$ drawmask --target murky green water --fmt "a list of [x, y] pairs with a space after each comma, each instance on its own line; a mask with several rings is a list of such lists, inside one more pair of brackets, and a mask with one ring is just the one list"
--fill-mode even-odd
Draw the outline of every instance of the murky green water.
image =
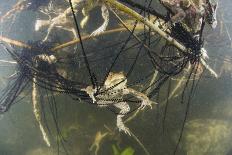
[[[205, 32], [205, 46], [208, 51], [210, 59], [210, 64], [220, 76], [218, 79], [213, 78], [206, 70], [200, 81], [195, 94], [191, 102], [190, 109], [183, 135], [177, 154], [180, 155], [232, 155], [232, 124], [231, 120], [232, 116], [232, 66], [231, 68], [232, 47], [229, 34], [232, 34], [232, 14], [231, 10], [232, 4], [231, 0], [219, 0], [218, 19], [219, 21], [218, 26], [214, 31], [208, 28]], [[55, 93], [55, 97], [57, 102], [58, 116], [60, 130], [66, 142], [65, 145], [70, 155], [90, 155], [95, 154], [95, 149], [90, 149], [97, 133], [108, 133], [99, 144], [98, 155], [117, 155], [113, 153], [114, 148], [120, 152], [127, 150], [129, 153], [121, 155], [132, 155], [130, 151], [137, 155], [147, 154], [134, 136], [130, 136], [120, 133], [116, 129], [116, 116], [109, 110], [71, 100], [69, 96]], [[180, 97], [181, 89], [170, 99], [165, 122], [163, 122], [168, 84], [165, 84], [160, 91], [159, 106], [154, 106], [152, 110], [148, 109], [141, 112], [132, 120], [126, 124], [137, 138], [151, 155], [166, 155], [173, 154], [180, 132], [186, 109], [186, 105], [180, 103]], [[32, 108], [30, 90], [22, 93], [28, 94], [23, 100], [16, 104], [6, 113], [0, 116], [0, 155], [50, 155], [57, 154], [56, 133], [53, 122], [48, 110], [46, 110], [48, 117], [48, 123], [51, 127], [51, 133], [49, 136], [52, 144], [49, 149], [44, 142], [40, 131], [34, 116]], [[5, 36], [23, 41], [34, 40], [41, 38], [42, 34], [33, 32], [35, 18], [39, 15], [32, 11], [26, 11], [17, 15], [14, 22], [11, 21], [1, 25], [0, 31]], [[0, 63], [0, 90], [6, 86], [7, 77], [14, 73], [14, 65]], [[1, 0], [0, 5], [0, 15], [9, 10], [16, 0]], [[92, 44], [91, 42], [84, 45], [92, 49], [94, 49], [101, 44]], [[0, 52], [1, 59], [6, 59], [10, 57], [5, 52]], [[116, 41], [117, 38], [101, 38], [106, 43], [110, 41]], [[177, 82], [174, 78], [170, 84], [173, 89]], [[94, 28], [88, 25], [89, 32]], [[99, 13], [99, 10], [95, 10], [91, 15], [95, 13]], [[97, 19], [90, 18], [95, 23]], [[60, 154], [65, 154], [62, 148]], [[86, 78], [82, 74], [80, 78]], [[68, 68], [75, 71], [75, 68]], [[101, 71], [96, 69], [99, 73]]]

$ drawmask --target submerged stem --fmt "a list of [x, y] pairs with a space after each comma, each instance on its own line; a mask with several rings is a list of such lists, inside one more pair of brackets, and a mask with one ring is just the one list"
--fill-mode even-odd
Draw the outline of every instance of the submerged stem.
[[38, 122], [40, 128], [41, 134], [42, 132], [43, 139], [49, 148], [51, 145], [49, 139], [45, 130], [42, 124], [42, 118], [41, 118], [39, 106], [37, 100], [37, 89], [36, 85], [37, 79], [36, 81], [36, 76], [33, 77], [32, 90], [32, 97], [33, 111], [37, 122]]
[[159, 23], [165, 23], [165, 21], [161, 19], [155, 21], [154, 23], [150, 21], [150, 20], [145, 17], [144, 17], [135, 11], [129, 8], [121, 3], [116, 1], [117, 0], [103, 0], [108, 6], [114, 8], [119, 11], [121, 11], [135, 19], [141, 22], [147, 26], [152, 30], [156, 32], [171, 44], [172, 44], [182, 51], [185, 52], [187, 51], [187, 48], [180, 43], [169, 35], [169, 34], [162, 30], [163, 29], [159, 28], [164, 26]]

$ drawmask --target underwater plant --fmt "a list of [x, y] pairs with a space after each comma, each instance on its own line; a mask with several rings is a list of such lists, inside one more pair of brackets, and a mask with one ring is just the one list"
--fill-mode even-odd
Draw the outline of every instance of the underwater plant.
[[[62, 135], [57, 121], [58, 113], [54, 93], [63, 94], [72, 99], [77, 103], [85, 103], [110, 110], [116, 115], [116, 123], [117, 130], [122, 131], [131, 137], [135, 137], [132, 131], [124, 124], [127, 122], [122, 120], [134, 112], [144, 111], [146, 107], [157, 107], [159, 103], [157, 98], [162, 87], [171, 79], [179, 75], [187, 78], [184, 85], [181, 95], [181, 103], [184, 103], [186, 94], [188, 87], [190, 90], [187, 100], [186, 111], [183, 124], [181, 128], [181, 133], [175, 151], [176, 152], [181, 139], [188, 113], [190, 101], [198, 82], [195, 80], [200, 67], [204, 68], [214, 77], [219, 77], [216, 73], [207, 63], [208, 56], [204, 44], [204, 37], [203, 32], [206, 23], [211, 24], [215, 20], [216, 8], [213, 10], [207, 6], [204, 8], [206, 13], [200, 14], [196, 12], [198, 16], [197, 29], [190, 27], [188, 13], [185, 14], [186, 19], [176, 20], [174, 18], [178, 12], [163, 1], [159, 4], [165, 8], [168, 14], [161, 14], [152, 7], [151, 2], [146, 1], [144, 5], [131, 0], [72, 0], [64, 1], [64, 5], [57, 7], [55, 1], [31, 1], [25, 0], [19, 2], [13, 6], [11, 10], [1, 17], [1, 22], [15, 14], [28, 9], [32, 10], [42, 16], [34, 20], [33, 33], [38, 34], [45, 34], [45, 38], [41, 35], [39, 41], [31, 41], [27, 43], [2, 36], [0, 38], [2, 45], [16, 63], [16, 73], [6, 88], [1, 95], [0, 102], [0, 114], [5, 113], [16, 103], [19, 96], [25, 89], [32, 89], [31, 93], [33, 109], [34, 114], [37, 121], [45, 142], [48, 146], [52, 145], [48, 138], [50, 130], [43, 115], [45, 104], [39, 102], [39, 88], [48, 92], [52, 95], [48, 100], [52, 117], [56, 125], [55, 126], [58, 137], [57, 141], [62, 143], [65, 151], [68, 155], [68, 151], [64, 145], [65, 139]], [[101, 7], [100, 18], [104, 20], [99, 22], [101, 26], [94, 30], [87, 28], [94, 23], [90, 13], [97, 7]], [[113, 151], [115, 155], [134, 155], [134, 150], [129, 147], [121, 151], [117, 150], [116, 146], [113, 146]], [[184, 80], [181, 80], [172, 91], [168, 93], [167, 102], [180, 86]], [[72, 32], [72, 37], [61, 31], [61, 29]], [[80, 10], [84, 17], [79, 22]], [[41, 13], [49, 17], [49, 19], [45, 19]], [[108, 35], [114, 39], [105, 38]], [[99, 147], [96, 142], [96, 150]], [[69, 41], [62, 42], [67, 38]], [[108, 21], [115, 21], [112, 24]], [[206, 4], [211, 6], [211, 2]], [[54, 40], [55, 31], [57, 33]], [[41, 30], [46, 29], [45, 33]], [[96, 45], [95, 47], [91, 48], [92, 45]], [[91, 32], [86, 35], [84, 33]]]
[[135, 152], [133, 148], [129, 147], [125, 148], [125, 149], [120, 151], [116, 145], [112, 145], [113, 155], [134, 155], [134, 151]]

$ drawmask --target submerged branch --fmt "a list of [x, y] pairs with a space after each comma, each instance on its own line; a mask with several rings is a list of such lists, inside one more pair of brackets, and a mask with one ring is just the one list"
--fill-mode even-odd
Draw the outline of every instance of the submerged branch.
[[161, 19], [155, 21], [154, 23], [145, 17], [144, 17], [135, 11], [129, 8], [121, 3], [120, 3], [115, 0], [103, 0], [108, 6], [114, 8], [119, 11], [121, 11], [135, 19], [141, 22], [147, 26], [152, 30], [156, 32], [171, 44], [172, 44], [179, 49], [184, 52], [187, 52], [187, 48], [180, 43], [172, 37], [167, 33], [160, 28], [164, 28], [165, 30], [164, 25], [160, 24], [163, 23], [165, 23], [165, 21]]
[[0, 41], [2, 41], [9, 44], [24, 48], [28, 48], [30, 49], [33, 48], [29, 45], [25, 43], [15, 40], [11, 39], [6, 37], [0, 36]]
[[42, 124], [41, 116], [38, 103], [37, 100], [37, 92], [38, 94], [37, 90], [36, 85], [37, 82], [36, 77], [33, 77], [32, 90], [32, 97], [33, 111], [37, 122], [38, 122], [40, 128], [41, 134], [42, 132], [43, 139], [49, 148], [51, 145], [49, 139], [45, 130]]
[[5, 63], [13, 64], [17, 64], [17, 62], [15, 61], [4, 60], [0, 60], [0, 62]]

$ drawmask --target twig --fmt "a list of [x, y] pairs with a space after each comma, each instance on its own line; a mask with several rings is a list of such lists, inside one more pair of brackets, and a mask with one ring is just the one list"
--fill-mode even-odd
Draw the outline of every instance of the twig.
[[37, 76], [33, 77], [32, 90], [32, 97], [33, 111], [37, 122], [38, 122], [40, 128], [41, 134], [42, 132], [43, 139], [49, 148], [51, 144], [50, 143], [49, 139], [47, 135], [47, 133], [46, 133], [41, 121], [41, 117], [39, 108], [37, 100], [37, 90], [36, 85], [37, 79], [36, 81], [36, 77]]
[[[117, 29], [113, 29], [106, 31], [105, 31], [95, 36], [89, 35], [84, 36], [82, 37], [82, 41], [90, 39], [95, 37], [104, 35], [118, 32], [127, 30], [124, 28], [115, 28]], [[73, 45], [80, 42], [81, 41], [77, 38], [78, 39], [73, 40], [57, 46], [51, 49], [51, 51], [56, 51], [63, 48]]]
[[157, 21], [157, 19], [154, 23], [149, 20], [145, 17], [144, 17], [135, 11], [129, 8], [121, 3], [120, 3], [115, 0], [103, 0], [108, 6], [117, 9], [115, 10], [121, 11], [135, 19], [141, 22], [147, 26], [152, 30], [156, 32], [171, 44], [172, 44], [182, 51], [185, 52], [187, 52], [187, 48], [180, 43], [169, 35], [169, 34], [164, 31], [160, 28], [160, 26], [162, 27], [164, 26], [160, 23], [165, 23], [165, 21], [161, 19]]
[[[25, 43], [15, 40], [11, 39], [6, 37], [0, 36], [0, 41], [2, 41], [9, 44], [24, 48], [28, 48], [30, 49], [33, 48], [29, 45]], [[96, 35], [97, 36], [86, 35], [82, 37], [82, 39], [83, 41], [96, 37], [109, 34], [115, 33], [117, 32], [126, 31], [127, 29], [123, 27], [118, 27], [120, 28], [117, 28], [105, 31], [100, 34]], [[55, 51], [62, 49], [66, 47], [71, 46], [75, 44], [80, 42], [80, 41], [77, 37], [77, 39], [70, 41], [54, 47], [49, 50], [56, 52]], [[139, 24], [136, 28], [136, 30], [140, 30], [144, 29], [142, 25], [140, 27]], [[129, 25], [128, 25], [128, 27], [133, 27]]]
[[155, 71], [151, 80], [148, 87], [150, 87], [146, 90], [146, 94], [149, 94], [151, 90], [152, 87], [151, 87], [155, 81], [157, 77], [158, 73], [158, 71]]
[[17, 64], [17, 62], [15, 61], [2, 60], [0, 60], [0, 62], [13, 64]]
[[0, 41], [2, 41], [10, 44], [13, 45], [24, 48], [28, 48], [30, 49], [33, 48], [29, 45], [25, 43], [15, 40], [11, 39], [1, 36], [0, 37]]
[[145, 147], [135, 135], [131, 132], [131, 135], [143, 149], [146, 155], [150, 155], [150, 154], [146, 148]]
[[7, 18], [8, 18], [13, 15], [14, 12], [20, 11], [24, 9], [25, 7], [26, 9], [26, 1], [24, 0], [22, 1], [20, 1], [15, 4], [12, 9], [7, 12], [2, 16], [0, 18], [0, 22], [4, 22], [2, 21], [5, 20]]

